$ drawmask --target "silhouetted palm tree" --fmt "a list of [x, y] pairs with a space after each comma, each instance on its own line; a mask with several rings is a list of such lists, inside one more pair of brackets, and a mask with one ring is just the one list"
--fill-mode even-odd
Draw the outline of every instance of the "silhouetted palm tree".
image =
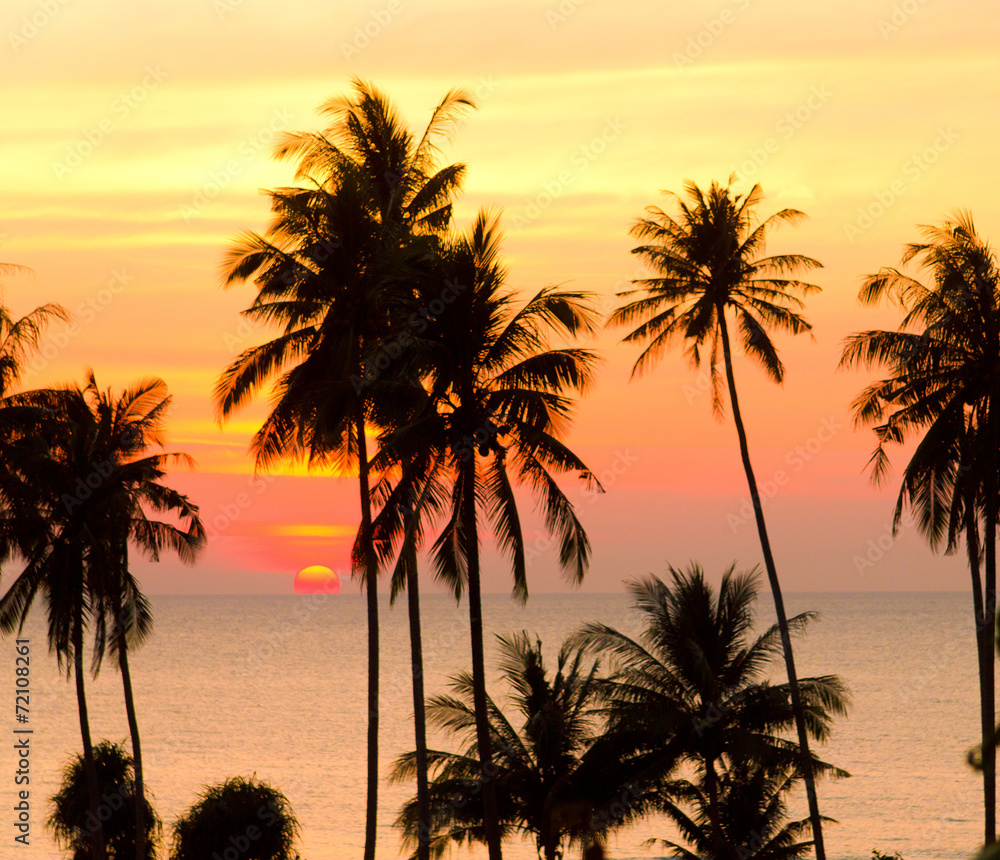
[[[638, 769], [632, 760], [622, 757], [612, 738], [602, 737], [595, 712], [598, 663], [586, 664], [582, 651], [567, 644], [560, 649], [554, 676], [545, 667], [540, 640], [533, 643], [525, 633], [499, 636], [501, 675], [510, 687], [508, 701], [517, 717], [513, 724], [491, 697], [487, 699], [502, 834], [505, 839], [517, 834], [533, 836], [539, 856], [551, 860], [562, 857], [566, 847], [602, 838], [607, 831], [635, 820], [649, 804], [630, 785], [630, 778]], [[433, 751], [429, 753], [435, 775], [431, 785], [432, 848], [437, 857], [450, 845], [486, 841], [480, 776], [483, 770], [478, 754], [473, 678], [464, 672], [452, 680], [453, 696], [437, 696], [428, 702], [429, 721], [459, 737], [465, 745], [460, 753]], [[415, 845], [419, 822], [416, 800], [406, 803], [397, 820], [408, 844]], [[399, 757], [390, 778], [396, 782], [413, 776], [415, 768], [415, 752]], [[608, 814], [613, 805], [617, 814]]]
[[[192, 564], [206, 537], [195, 504], [162, 483], [169, 463], [192, 464], [188, 456], [177, 454], [148, 454], [150, 447], [161, 446], [162, 417], [170, 402], [164, 381], [150, 378], [114, 397], [111, 391], [100, 391], [91, 372], [85, 392], [94, 419], [92, 462], [105, 464], [107, 473], [98, 489], [84, 503], [90, 510], [91, 530], [96, 539], [88, 557], [95, 623], [95, 672], [108, 645], [121, 673], [132, 746], [137, 799], [142, 797], [144, 787], [140, 739], [127, 652], [147, 639], [152, 629], [151, 608], [129, 568], [129, 544], [155, 562], [164, 550], [175, 551], [183, 562]], [[136, 802], [137, 860], [143, 857], [144, 803]], [[147, 516], [146, 510], [173, 515], [187, 527], [183, 528]]]
[[229, 251], [225, 273], [227, 287], [254, 278], [259, 297], [243, 314], [253, 321], [278, 324], [284, 331], [273, 341], [244, 351], [225, 371], [215, 391], [223, 418], [247, 402], [268, 380], [274, 380], [273, 409], [251, 445], [257, 468], [266, 468], [282, 457], [305, 455], [311, 464], [358, 465], [361, 514], [357, 555], [352, 560], [366, 587], [369, 637], [368, 780], [365, 860], [374, 860], [378, 776], [378, 654], [377, 560], [372, 541], [372, 519], [367, 432], [392, 423], [395, 412], [387, 347], [402, 333], [393, 310], [414, 267], [435, 250], [435, 234], [447, 227], [451, 217], [450, 197], [460, 186], [464, 165], [435, 168], [435, 142], [473, 102], [463, 91], [453, 90], [439, 104], [419, 141], [405, 129], [386, 96], [364, 81], [355, 80], [355, 96], [330, 99], [322, 108], [333, 124], [324, 134], [290, 134], [276, 152], [279, 157], [299, 158], [297, 179], [309, 181], [310, 188], [285, 188], [270, 193], [275, 218], [266, 236], [247, 234]]
[[[7, 632], [23, 627], [36, 596], [41, 592], [47, 605], [50, 644], [61, 665], [64, 658], [74, 666], [85, 766], [89, 776], [95, 815], [99, 800], [86, 700], [83, 661], [85, 631], [90, 622], [94, 630], [94, 670], [96, 675], [108, 643], [121, 671], [133, 749], [138, 797], [142, 796], [141, 748], [127, 656], [129, 646], [139, 644], [148, 634], [152, 623], [149, 604], [128, 568], [128, 543], [155, 560], [163, 549], [174, 549], [188, 562], [205, 537], [195, 507], [184, 497], [159, 483], [166, 463], [187, 459], [181, 455], [140, 456], [150, 444], [157, 444], [161, 417], [169, 401], [163, 381], [148, 379], [115, 398], [108, 392], [100, 392], [91, 371], [84, 389], [76, 386], [23, 393], [17, 397], [42, 415], [33, 438], [23, 440], [13, 464], [4, 470], [0, 490], [6, 503], [0, 514], [0, 537], [5, 555], [19, 554], [26, 566], [0, 601], [0, 628]], [[147, 517], [145, 510], [174, 513], [187, 522], [187, 531]], [[135, 803], [137, 850], [142, 851], [144, 804]]]
[[745, 196], [732, 194], [729, 188], [713, 182], [707, 194], [691, 181], [684, 185], [691, 205], [677, 197], [680, 216], [676, 219], [657, 207], [648, 207], [649, 217], [636, 221], [631, 234], [645, 243], [633, 249], [655, 274], [635, 282], [639, 288], [620, 294], [632, 299], [613, 314], [610, 323], [621, 326], [639, 324], [624, 338], [625, 342], [649, 342], [634, 366], [633, 376], [646, 370], [677, 338], [686, 341], [689, 360], [698, 367], [708, 345], [714, 410], [721, 415], [723, 403], [718, 361], [721, 349], [728, 391], [768, 579], [775, 605], [794, 710], [817, 856], [817, 860], [825, 860], [820, 813], [810, 761], [807, 726], [801, 705], [793, 653], [779, 580], [767, 532], [737, 395], [727, 315], [734, 320], [743, 349], [776, 382], [782, 382], [785, 369], [766, 330], [771, 326], [794, 334], [810, 331], [810, 325], [796, 312], [803, 304], [797, 294], [805, 295], [820, 288], [790, 277], [797, 269], [821, 267], [815, 259], [791, 254], [764, 256], [767, 230], [783, 222], [794, 223], [805, 216], [797, 210], [785, 209], [756, 224], [753, 211], [763, 198], [758, 184]]
[[[417, 550], [423, 534], [422, 518], [414, 515], [416, 510], [427, 510], [432, 504], [427, 498], [422, 502], [416, 497], [401, 498], [398, 487], [415, 487], [413, 471], [428, 471], [426, 464], [421, 468], [415, 457], [407, 457], [398, 466], [405, 474], [395, 487], [391, 478], [391, 465], [395, 453], [391, 442], [384, 443], [393, 436], [391, 432], [383, 435], [378, 455], [372, 463], [381, 463], [379, 470], [385, 473], [373, 493], [381, 502], [381, 509], [373, 524], [373, 535], [381, 560], [388, 565], [396, 555], [390, 590], [390, 600], [393, 604], [402, 590], [406, 592], [410, 637], [412, 688], [415, 736], [414, 773], [417, 786], [417, 845], [415, 853], [417, 860], [428, 860], [430, 853], [430, 808], [423, 662]], [[406, 528], [412, 530], [408, 540], [403, 538]], [[414, 386], [419, 388], [420, 380], [413, 380]], [[431, 489], [433, 484], [425, 484], [424, 489]]]
[[[140, 797], [145, 808], [143, 819], [145, 831], [141, 840], [143, 847], [142, 860], [154, 860], [160, 843], [162, 824], [155, 810], [144, 793], [139, 791], [136, 784], [132, 760], [121, 744], [104, 741], [93, 747], [100, 792], [107, 810], [103, 826], [106, 842], [107, 856], [112, 860], [132, 860], [141, 841], [136, 839], [137, 818], [132, 812]], [[88, 820], [90, 808], [83, 758], [79, 754], [65, 767], [60, 790], [51, 798], [52, 812], [46, 822], [58, 841], [73, 852], [73, 860], [89, 860], [93, 857], [89, 835], [93, 828], [93, 822]]]
[[501, 844], [486, 696], [479, 552], [479, 516], [486, 516], [500, 546], [511, 561], [516, 599], [527, 599], [525, 547], [511, 479], [528, 485], [538, 498], [547, 529], [558, 537], [561, 565], [573, 583], [581, 581], [589, 562], [589, 542], [569, 500], [551, 473], [577, 471], [592, 489], [600, 487], [583, 462], [560, 441], [573, 405], [566, 392], [582, 392], [590, 384], [595, 358], [591, 351], [575, 348], [549, 349], [551, 334], [573, 336], [593, 330], [595, 315], [585, 294], [545, 288], [518, 309], [504, 285], [506, 273], [500, 261], [500, 231], [495, 219], [481, 213], [470, 232], [442, 252], [442, 263], [425, 286], [424, 295], [440, 293], [443, 283], [449, 287], [448, 300], [420, 335], [423, 367], [432, 405], [393, 442], [405, 455], [421, 456], [425, 467], [404, 472], [397, 493], [412, 502], [414, 522], [426, 515], [425, 500], [444, 497], [446, 522], [432, 549], [436, 572], [458, 598], [468, 586], [473, 681], [486, 836], [491, 860], [500, 858]]
[[[4, 303], [0, 300], [0, 398], [7, 396], [19, 380], [29, 354], [37, 350], [41, 336], [46, 326], [53, 320], [69, 320], [69, 315], [59, 304], [51, 303], [39, 307], [22, 317], [15, 320]], [[15, 273], [29, 271], [24, 267], [12, 264], [0, 263], [0, 276]]]
[[301, 829], [285, 795], [268, 783], [260, 781], [254, 775], [249, 778], [237, 777], [227, 779], [223, 784], [207, 787], [193, 806], [173, 826], [173, 847], [170, 860], [215, 860], [234, 850], [245, 860], [299, 860], [294, 845]]
[[100, 860], [105, 857], [103, 832], [98, 815], [100, 801], [85, 691], [84, 640], [86, 624], [93, 607], [87, 572], [87, 552], [92, 542], [81, 499], [92, 492], [86, 480], [101, 481], [95, 462], [89, 458], [90, 440], [86, 434], [90, 413], [81, 391], [76, 399], [64, 391], [52, 390], [20, 398], [38, 410], [41, 417], [37, 436], [17, 439], [17, 457], [5, 457], [2, 493], [5, 502], [0, 514], [4, 559], [16, 554], [23, 559], [25, 567], [0, 600], [0, 628], [5, 634], [23, 628], [35, 598], [41, 593], [46, 604], [49, 648], [56, 654], [59, 667], [74, 676], [86, 774], [92, 814], [98, 825], [91, 834], [93, 858]]
[[710, 801], [702, 785], [688, 781], [674, 782], [670, 788], [672, 800], [664, 800], [660, 807], [674, 823], [690, 847], [667, 840], [648, 840], [647, 844], [659, 844], [672, 850], [671, 856], [680, 860], [783, 860], [805, 856], [813, 845], [811, 840], [802, 840], [810, 828], [809, 819], [786, 821], [787, 796], [796, 779], [784, 769], [773, 769], [758, 765], [727, 768], [720, 773], [717, 785], [717, 809], [723, 838], [719, 841], [711, 824]]
[[[693, 563], [687, 573], [671, 568], [669, 584], [654, 576], [629, 584], [644, 627], [637, 639], [599, 622], [586, 624], [574, 641], [610, 658], [614, 672], [601, 686], [610, 734], [624, 734], [650, 753], [649, 777], [664, 777], [680, 761], [692, 765], [697, 779], [677, 781], [662, 788], [663, 808], [679, 822], [682, 814], [678, 799], [694, 806], [693, 824], [710, 838], [708, 849], [690, 833], [698, 851], [711, 858], [736, 857], [737, 848], [746, 844], [730, 842], [751, 812], [744, 803], [753, 792], [746, 782], [773, 792], [802, 776], [800, 747], [783, 736], [796, 722], [789, 684], [772, 685], [766, 680], [771, 666], [784, 652], [778, 624], [753, 638], [757, 574], [725, 571], [717, 595], [706, 581], [702, 569]], [[797, 680], [809, 736], [823, 742], [828, 736], [833, 715], [846, 713], [848, 695], [836, 675]], [[814, 615], [807, 612], [786, 620], [789, 631], [801, 630]], [[847, 775], [811, 755], [810, 771]]]
[[[853, 403], [857, 423], [874, 425], [878, 445], [870, 463], [875, 484], [887, 481], [889, 464], [886, 446], [902, 443], [915, 432], [924, 434], [905, 469], [895, 509], [894, 528], [898, 527], [905, 507], [914, 510], [919, 528], [933, 546], [954, 551], [964, 535], [972, 580], [980, 685], [986, 845], [996, 840], [996, 752], [986, 741], [994, 731], [995, 709], [993, 636], [996, 622], [996, 535], [998, 524], [998, 450], [1000, 439], [1000, 274], [995, 253], [976, 232], [970, 214], [961, 212], [940, 227], [922, 227], [926, 242], [906, 245], [902, 265], [916, 261], [933, 276], [933, 286], [927, 287], [896, 269], [884, 269], [866, 279], [859, 294], [863, 304], [872, 305], [884, 299], [897, 303], [905, 315], [899, 331], [872, 330], [852, 335], [846, 342], [840, 365], [885, 367], [890, 375], [868, 386]], [[979, 573], [984, 561], [985, 579]], [[980, 525], [984, 547], [980, 547]]]

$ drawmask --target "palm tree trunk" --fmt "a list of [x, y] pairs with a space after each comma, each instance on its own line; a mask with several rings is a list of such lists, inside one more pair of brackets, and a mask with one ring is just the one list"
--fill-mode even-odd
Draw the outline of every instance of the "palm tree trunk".
[[364, 860], [374, 860], [377, 831], [378, 760], [379, 697], [379, 643], [377, 577], [377, 566], [372, 539], [372, 526], [371, 503], [364, 414], [360, 407], [355, 422], [358, 446], [362, 547], [367, 603], [368, 641], [368, 775]]
[[983, 778], [986, 840], [990, 838], [990, 809], [995, 807], [995, 769], [992, 780], [986, 765], [986, 749], [990, 744], [994, 726], [988, 711], [989, 694], [987, 678], [991, 670], [990, 656], [993, 646], [990, 633], [990, 627], [986, 620], [985, 605], [980, 565], [979, 537], [974, 495], [966, 504], [966, 543], [972, 584], [981, 711], [981, 729], [983, 752]]
[[411, 660], [414, 712], [418, 817], [417, 860], [430, 860], [430, 815], [428, 785], [428, 763], [426, 733], [425, 700], [423, 678], [422, 640], [419, 601], [419, 587], [415, 548], [406, 549], [404, 544], [404, 551], [410, 552], [406, 578], [411, 654]]
[[146, 860], [145, 800], [144, 795], [144, 784], [140, 738], [127, 654], [127, 644], [124, 625], [121, 615], [124, 609], [118, 605], [116, 617], [116, 630], [119, 664], [123, 685], [125, 704], [131, 739], [134, 775], [135, 803], [135, 852], [136, 860]]
[[480, 759], [484, 814], [484, 824], [490, 860], [501, 860], [502, 855], [495, 776], [496, 770], [493, 760], [488, 718], [485, 673], [483, 622], [481, 599], [480, 567], [475, 499], [475, 454], [462, 470], [462, 525], [468, 553], [467, 563], [472, 661], [473, 693], [478, 750]]
[[[985, 530], [985, 585], [983, 605], [983, 646], [984, 668], [982, 680], [981, 711], [981, 722], [993, 734], [995, 723], [995, 668], [996, 652], [994, 644], [996, 629], [996, 584], [998, 508], [998, 466], [997, 459], [998, 425], [991, 415], [990, 424], [993, 438], [990, 449], [985, 506], [986, 515]], [[996, 746], [992, 741], [984, 746], [982, 761], [984, 780], [985, 823], [984, 832], [986, 847], [996, 842]]]
[[708, 797], [708, 815], [711, 834], [712, 854], [713, 860], [722, 860], [726, 855], [727, 849], [725, 837], [720, 824], [718, 802], [718, 782], [713, 762], [706, 758], [703, 763], [705, 768], [705, 786]]
[[86, 775], [89, 796], [91, 821], [89, 827], [95, 828], [90, 835], [91, 849], [95, 860], [105, 860], [106, 856], [102, 823], [99, 812], [100, 804], [100, 793], [89, 723], [85, 692], [83, 657], [83, 639], [82, 620], [78, 618], [74, 623], [73, 640], [75, 679], [84, 757], [84, 768]]
[[791, 639], [780, 586], [763, 516], [762, 505], [750, 459], [746, 434], [739, 408], [726, 321], [723, 306], [717, 309], [723, 348], [727, 380], [734, 420], [739, 438], [741, 456], [748, 483], [769, 584], [772, 592], [784, 655], [801, 756], [801, 767], [807, 795], [811, 826], [817, 860], [825, 860], [825, 847], [823, 841], [821, 819], [803, 708], [794, 661]]

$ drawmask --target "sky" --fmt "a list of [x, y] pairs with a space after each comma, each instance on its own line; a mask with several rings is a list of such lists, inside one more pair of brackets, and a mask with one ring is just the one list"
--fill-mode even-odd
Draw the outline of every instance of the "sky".
[[[807, 300], [812, 336], [776, 337], [788, 374], [778, 387], [741, 357], [734, 370], [779, 572], [788, 591], [960, 590], [969, 586], [963, 561], [933, 554], [906, 519], [894, 537], [890, 520], [904, 448], [886, 487], [871, 487], [864, 467], [874, 445], [870, 430], [853, 428], [850, 402], [875, 373], [837, 371], [843, 338], [857, 330], [898, 326], [897, 310], [861, 308], [856, 295], [863, 276], [898, 262], [904, 244], [960, 207], [971, 212], [982, 236], [1000, 237], [1000, 205], [990, 182], [1000, 135], [1000, 19], [986, 0], [633, 2], [590, 0], [318, 2], [246, 0], [6, 0], [0, 7], [0, 261], [30, 266], [32, 274], [5, 278], [2, 299], [15, 315], [52, 301], [73, 312], [72, 322], [52, 325], [21, 383], [27, 388], [81, 381], [87, 368], [115, 389], [152, 375], [165, 379], [174, 398], [166, 425], [167, 449], [192, 454], [198, 466], [168, 479], [199, 504], [211, 538], [195, 568], [170, 561], [136, 565], [148, 592], [291, 592], [294, 573], [312, 563], [336, 569], [350, 592], [348, 550], [359, 518], [356, 482], [347, 476], [308, 474], [301, 464], [255, 476], [246, 446], [266, 412], [266, 398], [220, 427], [211, 397], [215, 380], [236, 354], [274, 334], [240, 318], [254, 296], [253, 286], [222, 290], [219, 266], [239, 231], [267, 229], [269, 209], [263, 190], [292, 183], [294, 166], [270, 158], [280, 132], [323, 128], [317, 107], [361, 76], [386, 91], [416, 133], [449, 88], [466, 87], [479, 103], [442, 147], [442, 163], [464, 162], [469, 172], [455, 211], [459, 229], [482, 207], [502, 208], [509, 283], [527, 295], [550, 283], [593, 292], [607, 314], [641, 269], [628, 230], [647, 205], [670, 205], [660, 192], [729, 179], [740, 194], [761, 183], [763, 217], [785, 207], [803, 210], [809, 220], [773, 233], [768, 251], [807, 254], [825, 265], [809, 277], [823, 291]], [[609, 329], [589, 344], [605, 356], [596, 386], [579, 404], [568, 441], [604, 482], [606, 494], [591, 495], [571, 479], [565, 485], [594, 546], [584, 591], [618, 591], [625, 580], [697, 561], [712, 575], [761, 562], [731, 415], [714, 419], [706, 377], [674, 350], [640, 379], [629, 381], [637, 351]], [[529, 588], [538, 592], [567, 590], [541, 522], [528, 516]], [[484, 591], [508, 591], [511, 579], [500, 558], [487, 548]]]

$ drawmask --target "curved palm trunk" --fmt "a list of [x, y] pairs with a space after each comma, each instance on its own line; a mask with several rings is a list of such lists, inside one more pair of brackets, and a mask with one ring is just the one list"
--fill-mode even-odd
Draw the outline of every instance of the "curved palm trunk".
[[367, 604], [368, 638], [368, 774], [364, 860], [374, 860], [377, 831], [378, 762], [379, 697], [379, 643], [377, 577], [377, 563], [372, 542], [372, 522], [368, 464], [364, 414], [360, 407], [355, 422], [358, 447], [362, 545]]
[[495, 776], [496, 770], [493, 760], [488, 718], [485, 676], [484, 642], [480, 582], [480, 567], [475, 499], [475, 454], [462, 472], [462, 525], [468, 552], [467, 565], [472, 661], [473, 693], [478, 751], [480, 760], [484, 811], [484, 824], [490, 860], [501, 860], [502, 855]]
[[[414, 713], [418, 815], [418, 829], [417, 860], [430, 860], [430, 813], [428, 783], [428, 763], [426, 733], [425, 698], [423, 679], [422, 639], [419, 600], [419, 586], [415, 546], [406, 550], [409, 554], [406, 582], [411, 654], [411, 661]], [[407, 516], [413, 516], [411, 509]]]
[[739, 438], [741, 456], [747, 479], [768, 579], [772, 592], [784, 655], [801, 756], [801, 767], [806, 789], [812, 830], [817, 860], [825, 860], [825, 848], [822, 835], [821, 820], [802, 703], [794, 661], [791, 639], [779, 581], [768, 537], [759, 494], [749, 455], [748, 445], [739, 407], [724, 309], [720, 307], [717, 311], [723, 348], [727, 380], [734, 420]]
[[990, 826], [990, 810], [995, 808], [995, 763], [992, 775], [988, 770], [986, 752], [990, 744], [994, 727], [988, 704], [992, 701], [986, 680], [993, 669], [989, 658], [992, 653], [991, 628], [986, 619], [982, 579], [980, 572], [980, 561], [979, 540], [974, 494], [972, 498], [967, 498], [966, 515], [966, 545], [972, 582], [981, 709], [981, 728], [983, 755], [983, 780], [985, 819], [985, 840], [989, 843], [991, 834], [996, 828]]
[[121, 619], [122, 607], [118, 605], [116, 617], [116, 632], [119, 664], [123, 685], [125, 704], [131, 740], [135, 785], [135, 824], [136, 828], [135, 845], [136, 860], [146, 860], [146, 842], [144, 786], [140, 738], [127, 654], [127, 645], [124, 625]]
[[106, 856], [103, 829], [99, 813], [100, 801], [100, 793], [89, 723], [85, 692], [83, 657], [83, 639], [82, 620], [78, 619], [74, 622], [73, 641], [75, 678], [79, 717], [83, 745], [84, 763], [88, 789], [91, 819], [87, 826], [95, 828], [90, 835], [91, 847], [95, 860], [105, 860]]

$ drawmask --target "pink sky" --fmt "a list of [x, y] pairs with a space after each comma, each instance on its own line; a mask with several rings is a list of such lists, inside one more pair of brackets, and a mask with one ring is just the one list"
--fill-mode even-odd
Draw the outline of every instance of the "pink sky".
[[[360, 2], [279, 4], [262, 0], [176, 0], [169, 4], [137, 4], [120, 0], [7, 0], [0, 11], [0, 83], [5, 133], [0, 140], [0, 260], [31, 266], [34, 276], [8, 279], [2, 298], [16, 313], [55, 300], [76, 314], [73, 326], [54, 325], [23, 383], [27, 388], [78, 379], [92, 366], [101, 385], [121, 386], [151, 373], [165, 378], [175, 399], [168, 423], [169, 448], [194, 454], [199, 470], [170, 477], [199, 503], [213, 536], [200, 564], [189, 570], [169, 562], [140, 568], [148, 591], [290, 591], [294, 572], [311, 563], [346, 571], [347, 550], [358, 518], [356, 486], [350, 479], [292, 473], [254, 480], [245, 448], [266, 407], [262, 403], [220, 429], [210, 395], [218, 373], [238, 351], [269, 336], [240, 322], [253, 289], [221, 291], [218, 272], [225, 249], [238, 230], [266, 228], [269, 206], [259, 190], [291, 182], [293, 169], [268, 157], [278, 131], [319, 128], [315, 107], [362, 75], [388, 91], [415, 129], [449, 87], [475, 90], [480, 106], [458, 129], [444, 156], [470, 165], [457, 223], [462, 226], [484, 204], [504, 207], [511, 283], [526, 291], [558, 282], [597, 293], [606, 311], [637, 270], [627, 228], [665, 190], [740, 174], [737, 189], [763, 185], [762, 216], [787, 206], [805, 210], [810, 220], [774, 234], [772, 249], [803, 253], [823, 261], [807, 311], [815, 336], [777, 340], [789, 373], [782, 389], [741, 360], [736, 374], [780, 573], [788, 590], [962, 589], [968, 580], [960, 559], [935, 558], [910, 527], [894, 541], [887, 531], [894, 489], [873, 490], [863, 472], [873, 438], [851, 427], [849, 404], [869, 375], [836, 372], [840, 343], [852, 330], [896, 325], [893, 312], [861, 310], [855, 299], [861, 276], [898, 261], [903, 244], [918, 238], [916, 224], [938, 222], [957, 206], [971, 210], [983, 235], [1000, 237], [1000, 206], [989, 182], [997, 157], [1000, 19], [986, 0], [952, 2], [635, 2]], [[711, 569], [760, 561], [755, 529], [745, 517], [745, 485], [732, 424], [714, 421], [703, 380], [676, 351], [640, 381], [627, 382], [636, 353], [611, 332], [597, 340], [607, 359], [595, 390], [580, 406], [570, 442], [605, 481], [608, 493], [596, 499], [571, 486], [595, 549], [586, 591], [618, 591], [623, 579], [697, 559]], [[552, 551], [539, 531], [529, 581], [535, 591], [562, 590]], [[490, 553], [485, 590], [506, 591], [510, 578]]]

